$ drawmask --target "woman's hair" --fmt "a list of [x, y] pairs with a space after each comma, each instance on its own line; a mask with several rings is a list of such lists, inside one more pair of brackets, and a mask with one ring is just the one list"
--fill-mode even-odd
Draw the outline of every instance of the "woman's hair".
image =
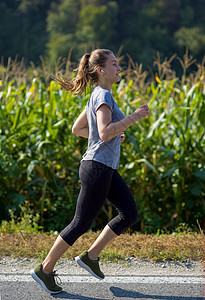
[[82, 94], [84, 93], [89, 82], [93, 84], [97, 83], [98, 80], [97, 67], [105, 67], [105, 65], [109, 55], [114, 53], [112, 51], [105, 49], [96, 49], [90, 54], [86, 54], [81, 58], [80, 63], [77, 69], [77, 75], [73, 80], [69, 80], [65, 77], [59, 76], [53, 76], [53, 77], [62, 87], [68, 91], [70, 91], [73, 93], [77, 93]]

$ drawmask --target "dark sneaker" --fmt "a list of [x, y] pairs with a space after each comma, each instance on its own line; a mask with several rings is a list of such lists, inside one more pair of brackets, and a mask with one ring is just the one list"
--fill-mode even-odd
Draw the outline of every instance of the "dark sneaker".
[[48, 274], [45, 274], [42, 270], [42, 265], [38, 265], [35, 269], [30, 272], [30, 273], [34, 280], [40, 284], [43, 289], [52, 294], [60, 293], [62, 291], [62, 287], [58, 286], [55, 281], [55, 277], [57, 276], [56, 271], [54, 271]]
[[92, 275], [99, 279], [104, 279], [105, 276], [104, 275], [101, 271], [99, 265], [99, 258], [96, 260], [92, 260], [88, 257], [88, 253], [89, 252], [85, 251], [83, 253], [76, 257], [75, 258], [75, 259], [79, 266], [80, 266], [85, 269]]

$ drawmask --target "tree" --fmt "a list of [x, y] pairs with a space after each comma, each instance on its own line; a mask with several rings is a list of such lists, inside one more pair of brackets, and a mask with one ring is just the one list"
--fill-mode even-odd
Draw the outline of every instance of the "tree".
[[60, 56], [67, 56], [69, 49], [75, 47], [76, 43], [75, 32], [78, 21], [80, 6], [80, 1], [74, 0], [66, 0], [58, 4], [52, 3], [51, 9], [48, 13], [47, 22], [47, 31], [49, 35], [49, 40], [47, 44], [47, 51], [48, 57], [51, 62], [55, 62]]
[[[47, 50], [49, 61], [53, 63], [61, 56], [66, 57], [70, 49], [73, 48], [73, 59], [76, 60], [86, 51], [90, 50], [94, 47], [114, 47], [117, 34], [116, 26], [117, 22], [118, 4], [114, 1], [110, 1], [105, 5], [99, 5], [98, 1], [93, 0], [91, 1], [83, 1], [83, 2], [72, 0], [66, 0], [57, 5], [54, 4], [49, 12], [47, 20], [47, 30], [49, 34], [49, 41], [47, 45]], [[92, 4], [85, 5], [89, 2]]]
[[115, 47], [114, 45], [116, 33], [118, 6], [116, 2], [112, 1], [105, 5], [100, 6], [90, 5], [82, 8], [79, 17], [79, 21], [77, 26], [76, 35], [77, 40], [80, 45], [82, 50], [86, 49], [91, 49], [95, 45], [98, 47], [105, 48], [109, 47], [111, 48]]
[[14, 1], [14, 3], [3, 1], [0, 4], [0, 20], [1, 18], [0, 27], [0, 55], [3, 56], [5, 61], [6, 61], [9, 56], [14, 57], [16, 56], [16, 54], [22, 55], [23, 53], [21, 45], [19, 39], [19, 34], [21, 30], [19, 15], [18, 11], [17, 10], [17, 5]]
[[115, 52], [123, 45], [122, 55], [128, 53], [132, 57], [134, 61], [138, 61], [145, 66], [152, 66], [153, 57], [159, 50], [161, 57], [170, 56], [175, 53], [182, 56], [184, 52], [184, 47], [188, 46], [197, 59], [201, 60], [204, 54], [205, 14], [205, 1], [201, 0], [125, 0], [55, 0], [1, 0], [0, 7], [0, 16], [1, 20], [0, 29], [0, 55], [5, 57], [5, 62], [10, 55], [13, 59], [17, 53], [20, 59], [23, 55], [28, 66], [30, 59], [36, 64], [40, 63], [39, 56], [47, 56], [48, 60], [54, 64], [57, 59], [61, 56], [66, 57], [72, 47], [72, 60], [77, 61], [84, 51], [93, 49], [95, 47], [105, 47], [109, 48]]
[[197, 56], [203, 54], [204, 54], [205, 44], [205, 33], [201, 28], [195, 27], [189, 28], [181, 27], [175, 34], [175, 38], [179, 47], [184, 47], [182, 48], [188, 47], [195, 56]]
[[44, 54], [47, 37], [45, 30], [45, 17], [49, 6], [52, 0], [7, 0], [2, 0], [0, 6], [0, 15], [1, 19], [0, 30], [0, 46], [1, 56], [4, 56], [6, 60], [9, 56], [13, 58], [18, 54], [19, 58], [25, 57], [25, 63], [28, 64], [30, 60], [38, 61], [39, 56]]
[[124, 12], [122, 12], [123, 7], [121, 5], [120, 9], [122, 14], [121, 21], [122, 34], [123, 38], [122, 43], [124, 46], [124, 51], [128, 52], [132, 58], [138, 60], [146, 65], [152, 65], [153, 57], [159, 50], [163, 57], [170, 49], [172, 45], [172, 38], [170, 34], [169, 28], [169, 24], [170, 20], [167, 14], [167, 7], [165, 1], [150, 1], [130, 0], [126, 7]]

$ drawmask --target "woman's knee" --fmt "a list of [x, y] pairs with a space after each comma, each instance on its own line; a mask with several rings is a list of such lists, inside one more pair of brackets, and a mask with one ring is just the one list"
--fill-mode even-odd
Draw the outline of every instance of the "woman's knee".
[[135, 222], [136, 223], [138, 216], [138, 211], [136, 205], [135, 205], [125, 214], [124, 218], [126, 221], [128, 227], [132, 226]]
[[134, 224], [135, 223], [136, 223], [138, 216], [138, 212], [136, 207], [136, 210], [132, 212], [132, 214], [130, 218], [130, 226]]
[[85, 220], [81, 219], [74, 218], [68, 226], [64, 228], [60, 234], [63, 239], [70, 245], [71, 245], [82, 235], [89, 230], [92, 225], [92, 220], [87, 221], [89, 222], [85, 222], [83, 221]]
[[130, 227], [136, 223], [138, 214], [137, 212], [137, 208], [135, 207], [134, 209], [128, 210], [127, 209], [126, 213], [120, 213], [108, 223], [109, 227], [112, 229], [115, 234], [119, 235], [125, 231], [126, 229]]

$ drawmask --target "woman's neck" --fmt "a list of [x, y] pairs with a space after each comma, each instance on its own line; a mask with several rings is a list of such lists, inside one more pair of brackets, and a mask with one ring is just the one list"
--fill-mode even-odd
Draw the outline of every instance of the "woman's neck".
[[97, 83], [97, 86], [103, 87], [102, 88], [107, 90], [110, 91], [112, 87], [111, 83], [99, 80]]

